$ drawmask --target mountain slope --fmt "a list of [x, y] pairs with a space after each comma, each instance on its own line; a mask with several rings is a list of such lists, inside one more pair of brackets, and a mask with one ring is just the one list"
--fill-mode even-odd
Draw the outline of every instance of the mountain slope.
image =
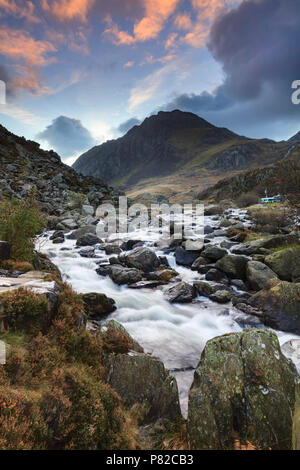
[[66, 207], [73, 194], [85, 195], [91, 204], [97, 205], [102, 198], [111, 198], [119, 194], [101, 181], [93, 178], [77, 174], [75, 170], [61, 162], [60, 158], [55, 152], [42, 150], [37, 143], [15, 135], [0, 125], [0, 197], [8, 197], [20, 199], [33, 187], [38, 201], [43, 210], [50, 214], [60, 216], [67, 210]]
[[195, 191], [215, 183], [226, 174], [231, 174], [251, 168], [260, 167], [271, 164], [282, 159], [291, 145], [285, 142], [279, 143], [266, 139], [256, 140], [240, 136], [224, 128], [218, 128], [196, 115], [176, 110], [171, 112], [161, 112], [146, 119], [141, 125], [133, 127], [125, 136], [116, 140], [107, 142], [85, 153], [74, 163], [73, 168], [85, 175], [101, 176], [105, 181], [124, 188], [130, 196], [137, 198], [145, 193], [149, 193], [152, 198], [157, 194], [164, 194], [174, 200], [181, 198], [189, 199], [193, 196]]

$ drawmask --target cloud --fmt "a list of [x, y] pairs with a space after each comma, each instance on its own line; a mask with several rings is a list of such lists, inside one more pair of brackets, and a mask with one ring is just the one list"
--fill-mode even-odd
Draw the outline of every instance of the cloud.
[[175, 26], [180, 30], [190, 30], [192, 27], [192, 23], [191, 18], [189, 13], [181, 13], [177, 15], [174, 21]]
[[0, 54], [14, 60], [24, 60], [26, 63], [37, 66], [45, 66], [51, 63], [55, 60], [53, 57], [48, 57], [49, 53], [57, 52], [53, 44], [48, 41], [37, 40], [32, 37], [27, 31], [2, 27], [0, 30]]
[[157, 38], [159, 34], [162, 30], [166, 22], [176, 9], [180, 1], [181, 0], [143, 0], [143, 3], [145, 12], [143, 18], [135, 22], [132, 34], [126, 31], [120, 30], [117, 24], [112, 19], [110, 15], [106, 16], [107, 28], [103, 34], [109, 38], [116, 45], [131, 45], [139, 42], [143, 42], [148, 40]]
[[122, 123], [118, 126], [117, 131], [118, 133], [123, 135], [127, 133], [131, 128], [137, 125], [141, 124], [141, 121], [135, 117], [133, 117]]
[[177, 62], [173, 61], [156, 70], [145, 78], [138, 82], [136, 86], [132, 89], [130, 93], [129, 104], [129, 110], [130, 112], [142, 104], [150, 100], [155, 94], [160, 87], [164, 80], [172, 73], [177, 70], [178, 66]]
[[95, 0], [42, 0], [42, 8], [49, 13], [53, 15], [62, 21], [67, 21], [78, 20], [84, 23], [87, 22], [87, 15], [89, 11], [93, 6]]
[[130, 67], [134, 66], [135, 62], [133, 61], [129, 61], [124, 64], [124, 68], [132, 68]]
[[269, 120], [273, 123], [287, 117], [288, 121], [299, 120], [300, 107], [291, 104], [291, 83], [300, 77], [300, 3], [293, 0], [249, 0], [240, 4], [237, 8], [225, 13], [216, 19], [211, 29], [208, 45], [214, 57], [222, 66], [225, 78], [223, 84], [217, 88], [213, 94], [206, 92], [199, 94], [181, 94], [165, 105], [162, 109], [170, 109], [179, 108], [192, 111], [213, 118], [213, 116], [220, 117], [220, 112], [224, 111], [222, 116], [237, 127], [252, 125]]
[[0, 0], [0, 10], [4, 10], [5, 14], [9, 14], [20, 18], [24, 18], [28, 21], [34, 23], [40, 23], [41, 21], [39, 17], [35, 13], [35, 7], [32, 1], [26, 1], [25, 3], [21, 2], [17, 2], [13, 0]]
[[95, 145], [95, 141], [88, 129], [83, 126], [80, 120], [70, 118], [66, 116], [60, 116], [55, 119], [52, 122], [46, 129], [37, 135], [37, 139], [47, 142], [49, 146], [53, 147], [62, 157], [70, 157], [86, 150], [94, 146]]

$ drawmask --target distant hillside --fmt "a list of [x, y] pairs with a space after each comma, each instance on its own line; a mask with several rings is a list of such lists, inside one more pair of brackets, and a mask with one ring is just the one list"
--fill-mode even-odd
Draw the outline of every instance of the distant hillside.
[[197, 197], [201, 200], [211, 200], [218, 201], [224, 199], [235, 199], [242, 194], [252, 192], [263, 195], [265, 190], [271, 195], [281, 194], [284, 195], [288, 193], [300, 192], [300, 143], [295, 143], [287, 153], [286, 158], [272, 165], [261, 168], [252, 169], [229, 178], [225, 178], [221, 180], [216, 184], [199, 193]]
[[196, 192], [215, 183], [226, 174], [232, 174], [250, 168], [260, 167], [271, 164], [283, 158], [291, 145], [286, 143], [279, 144], [267, 139], [257, 140], [240, 136], [225, 128], [218, 128], [196, 115], [177, 110], [170, 112], [161, 112], [148, 118], [140, 125], [134, 127], [123, 137], [97, 146], [80, 156], [78, 160], [74, 163], [73, 168], [84, 175], [91, 175], [100, 177], [105, 181], [126, 190], [131, 197], [138, 197], [146, 193], [152, 195], [163, 194], [174, 200], [193, 198]]

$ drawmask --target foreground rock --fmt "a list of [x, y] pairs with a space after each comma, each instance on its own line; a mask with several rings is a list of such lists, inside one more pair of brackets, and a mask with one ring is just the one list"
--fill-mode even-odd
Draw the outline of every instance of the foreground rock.
[[225, 255], [224, 257], [217, 261], [216, 266], [217, 268], [233, 279], [242, 279], [242, 280], [246, 279], [246, 268], [248, 260], [245, 256], [239, 255]]
[[263, 320], [266, 325], [279, 330], [290, 332], [296, 334], [300, 334], [300, 284], [291, 283], [277, 280], [273, 280], [266, 284], [265, 288], [252, 297], [249, 302], [251, 306], [263, 312]]
[[127, 266], [131, 268], [135, 268], [141, 270], [146, 273], [155, 270], [155, 268], [159, 267], [160, 263], [158, 258], [155, 253], [155, 252], [148, 248], [144, 247], [136, 247], [131, 253], [121, 258], [123, 262], [124, 261]]
[[[137, 352], [137, 342], [133, 350], [127, 354], [109, 354], [105, 357], [104, 362], [106, 369], [106, 380], [119, 394], [127, 408], [134, 409], [138, 417], [139, 424], [155, 423], [158, 419], [166, 419], [174, 423], [181, 418], [178, 390], [176, 379], [167, 373], [162, 362], [148, 355]], [[124, 328], [114, 322], [110, 322], [106, 325], [117, 329], [121, 327], [123, 333], [128, 334]]]
[[278, 275], [281, 280], [292, 282], [300, 282], [300, 246], [293, 248], [287, 248], [266, 257], [265, 260], [266, 264]]
[[192, 449], [234, 449], [236, 440], [246, 444], [250, 444], [258, 449], [292, 449], [293, 417], [295, 409], [295, 383], [298, 377], [295, 366], [282, 355], [276, 335], [266, 330], [251, 329], [238, 333], [231, 334], [212, 339], [206, 345], [196, 370], [189, 397], [188, 426], [188, 435]]
[[135, 269], [126, 268], [122, 266], [114, 265], [112, 265], [109, 269], [109, 274], [111, 278], [116, 284], [120, 285], [133, 284], [142, 281], [142, 274], [139, 270]]
[[257, 291], [261, 290], [265, 286], [267, 282], [278, 277], [270, 268], [263, 263], [256, 261], [250, 261], [247, 265], [247, 279], [252, 289]]
[[165, 291], [165, 295], [168, 300], [172, 303], [186, 303], [190, 302], [194, 299], [196, 295], [195, 288], [191, 285], [185, 282], [181, 282], [169, 288]]
[[94, 318], [101, 318], [115, 311], [116, 309], [115, 301], [113, 299], [109, 298], [104, 294], [98, 293], [87, 293], [82, 296], [85, 307], [85, 311], [89, 317]]

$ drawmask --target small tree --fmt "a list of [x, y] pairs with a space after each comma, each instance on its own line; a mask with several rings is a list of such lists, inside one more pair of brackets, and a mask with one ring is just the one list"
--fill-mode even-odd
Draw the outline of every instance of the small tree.
[[33, 260], [34, 252], [34, 238], [42, 231], [45, 226], [46, 221], [44, 216], [39, 209], [36, 200], [34, 191], [32, 189], [23, 200], [9, 200], [5, 199], [0, 202], [0, 239], [7, 241], [11, 244], [11, 256], [14, 260], [31, 262]]

